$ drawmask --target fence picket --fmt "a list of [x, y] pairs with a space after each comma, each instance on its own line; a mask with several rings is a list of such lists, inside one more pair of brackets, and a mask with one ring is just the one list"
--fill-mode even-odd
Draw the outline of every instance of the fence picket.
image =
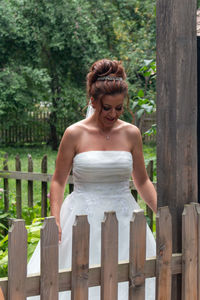
[[129, 270], [129, 300], [145, 300], [145, 269], [146, 247], [146, 222], [143, 210], [134, 211], [132, 219], [130, 223], [130, 239]]
[[8, 245], [8, 300], [26, 300], [26, 287], [27, 265], [27, 232], [25, 228], [25, 224], [24, 220], [15, 220], [9, 232]]
[[[22, 196], [21, 181], [20, 179], [16, 179], [16, 202], [17, 218], [19, 219], [21, 218], [22, 210]], [[16, 167], [16, 171], [21, 171], [21, 161], [19, 155], [17, 155], [15, 159]]]
[[[41, 216], [43, 217], [47, 216], [47, 182], [42, 182], [41, 185], [42, 191], [41, 208]], [[47, 172], [47, 155], [44, 155], [43, 160], [42, 158], [41, 168], [41, 172], [46, 174]]]
[[[9, 208], [9, 183], [7, 178], [5, 178], [3, 179], [4, 185], [3, 183], [4, 189], [4, 210], [7, 212]], [[8, 155], [7, 152], [4, 156], [3, 165], [3, 170], [7, 172], [8, 170]]]
[[115, 212], [106, 212], [104, 220], [102, 223], [102, 227], [101, 250], [101, 300], [110, 300], [117, 299], [118, 295], [118, 223]]
[[168, 207], [163, 207], [159, 209], [156, 219], [156, 225], [157, 223], [156, 230], [157, 228], [156, 235], [157, 254], [156, 269], [156, 276], [157, 282], [156, 286], [157, 288], [156, 292], [158, 300], [171, 300], [171, 279], [172, 271], [171, 267], [172, 253], [172, 222], [170, 213]]
[[41, 283], [40, 281], [41, 287], [41, 300], [58, 300], [58, 290], [59, 292], [58, 283], [58, 228], [55, 221], [54, 217], [47, 217], [41, 230]]
[[72, 290], [71, 297], [72, 300], [88, 300], [88, 286], [89, 252], [89, 237], [90, 227], [86, 216], [77, 216], [75, 222], [73, 226], [72, 251], [73, 255], [72, 256], [72, 274], [71, 285], [72, 283], [71, 290]]
[[185, 300], [191, 299], [193, 300], [197, 300], [197, 259], [198, 255], [197, 250], [197, 238], [198, 234], [197, 229], [197, 214], [195, 204], [188, 204], [184, 206], [184, 210], [182, 216], [182, 299]]
[[[33, 207], [33, 181], [29, 180], [28, 181], [28, 205], [29, 207]], [[29, 153], [28, 155], [28, 172], [31, 172], [32, 174], [33, 170], [33, 162], [32, 157]]]
[[[147, 204], [146, 206], [146, 213], [150, 221], [150, 222], [149, 226], [152, 231], [153, 229], [153, 212], [149, 206]], [[149, 161], [149, 162], [147, 166], [147, 173], [151, 181], [153, 182], [153, 160]]]

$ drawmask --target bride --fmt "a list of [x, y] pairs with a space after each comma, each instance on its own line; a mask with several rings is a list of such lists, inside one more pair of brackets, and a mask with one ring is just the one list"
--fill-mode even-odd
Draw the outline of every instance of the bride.
[[[61, 141], [56, 162], [56, 167], [51, 184], [50, 193], [51, 215], [55, 216], [59, 231], [59, 268], [62, 269], [71, 267], [72, 227], [76, 215], [87, 214], [90, 225], [90, 265], [100, 264], [101, 236], [101, 224], [105, 211], [115, 211], [119, 224], [119, 260], [129, 260], [129, 225], [133, 210], [140, 208], [129, 191], [129, 181], [131, 174], [138, 192], [143, 199], [156, 214], [157, 207], [156, 192], [147, 174], [144, 163], [141, 134], [137, 127], [121, 120], [120, 121], [128, 91], [125, 72], [121, 62], [102, 59], [93, 64], [87, 76], [87, 91], [93, 111], [89, 117], [67, 128]], [[28, 274], [39, 272], [39, 244], [28, 265]], [[73, 169], [74, 185], [74, 191], [63, 201], [64, 190], [71, 168]], [[146, 279], [146, 300], [155, 300], [155, 279]], [[147, 256], [155, 256], [155, 241], [149, 228], [147, 225]], [[118, 290], [118, 300], [128, 300], [128, 283], [119, 283]], [[100, 300], [100, 287], [89, 288], [89, 300]], [[59, 292], [59, 300], [70, 299], [70, 292]], [[41, 299], [37, 296], [27, 299]]]

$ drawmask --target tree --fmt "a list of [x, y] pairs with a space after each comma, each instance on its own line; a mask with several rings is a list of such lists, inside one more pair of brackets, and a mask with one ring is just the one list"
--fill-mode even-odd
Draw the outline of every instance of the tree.
[[48, 102], [51, 113], [50, 123], [51, 131], [50, 142], [55, 150], [58, 144], [56, 125], [58, 118], [67, 113], [69, 123], [80, 119], [82, 109], [85, 104], [85, 76], [89, 67], [95, 60], [105, 57], [124, 60], [128, 76], [130, 96], [131, 100], [145, 82], [138, 73], [144, 59], [153, 57], [155, 48], [153, 39], [155, 18], [154, 13], [154, 4], [148, 0], [143, 2], [136, 0], [115, 1], [101, 0], [94, 1], [84, 0], [60, 0], [56, 1], [34, 0], [6, 0], [0, 3], [1, 12], [0, 17], [0, 35], [2, 42], [0, 49], [1, 67], [0, 82], [0, 112], [2, 116], [12, 112], [21, 116], [28, 108], [34, 109], [35, 105], [42, 101]]

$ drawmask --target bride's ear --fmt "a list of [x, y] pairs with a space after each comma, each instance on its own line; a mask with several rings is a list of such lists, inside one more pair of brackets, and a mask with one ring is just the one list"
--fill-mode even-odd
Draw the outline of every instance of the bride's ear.
[[92, 107], [93, 107], [95, 110], [96, 106], [97, 101], [92, 97], [90, 99]]

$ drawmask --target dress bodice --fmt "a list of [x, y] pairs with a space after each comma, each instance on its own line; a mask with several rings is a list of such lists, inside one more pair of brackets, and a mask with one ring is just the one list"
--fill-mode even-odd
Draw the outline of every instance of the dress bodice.
[[114, 194], [117, 195], [119, 190], [120, 194], [122, 192], [129, 191], [129, 181], [132, 171], [132, 166], [133, 162], [131, 153], [126, 151], [90, 151], [77, 154], [74, 158], [73, 164], [73, 168], [74, 190], [77, 192], [88, 192], [97, 193], [102, 195], [106, 194], [107, 196], [115, 191]]
[[84, 183], [110, 183], [115, 182], [115, 183], [129, 180], [132, 172], [132, 154], [127, 151], [90, 151], [84, 152], [78, 154], [74, 157], [73, 166], [73, 171], [74, 183], [80, 182]]

